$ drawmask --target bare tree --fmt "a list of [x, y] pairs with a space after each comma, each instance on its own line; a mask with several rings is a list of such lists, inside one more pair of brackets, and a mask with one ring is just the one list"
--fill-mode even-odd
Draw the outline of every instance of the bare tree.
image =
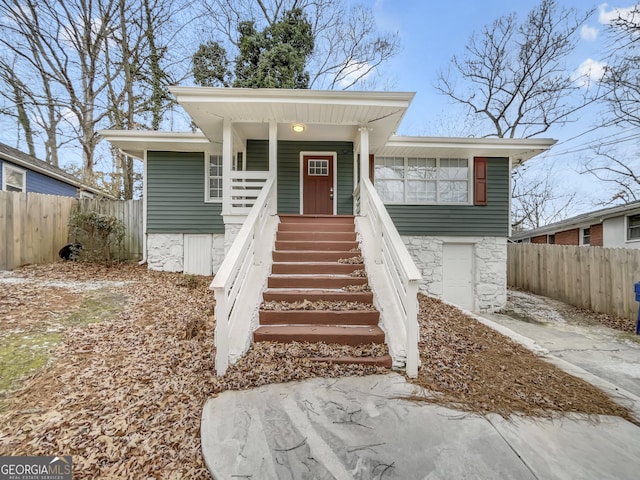
[[527, 169], [526, 165], [513, 172], [512, 181], [513, 186], [512, 197], [512, 228], [516, 231], [522, 231], [540, 227], [567, 218], [577, 193], [560, 193], [554, 182], [555, 177], [551, 169], [547, 170], [544, 175], [538, 176], [524, 173]]
[[580, 89], [562, 62], [574, 50], [576, 32], [593, 11], [579, 15], [575, 9], [558, 8], [556, 0], [541, 0], [540, 4], [528, 14], [525, 21], [519, 24], [515, 14], [502, 17], [485, 27], [480, 34], [473, 33], [463, 56], [453, 56], [453, 71], [440, 72], [435, 89], [466, 108], [471, 115], [483, 118], [487, 126], [483, 136], [493, 136], [502, 138], [531, 137], [545, 132], [550, 126], [568, 121], [573, 113], [590, 101], [583, 97], [576, 104], [569, 100]]
[[640, 59], [640, 3], [628, 9], [621, 10], [608, 26], [611, 52], [602, 82], [605, 89], [604, 101], [609, 114], [605, 121], [610, 125], [616, 125], [626, 130], [614, 137], [603, 139], [594, 146], [595, 158], [586, 162], [583, 173], [589, 173], [599, 180], [613, 187], [611, 195], [602, 201], [603, 205], [634, 201], [640, 199], [640, 163], [637, 158], [638, 148], [624, 145], [640, 139]]
[[258, 28], [272, 26], [283, 19], [285, 13], [299, 7], [311, 21], [314, 40], [314, 50], [307, 63], [307, 70], [310, 74], [309, 88], [347, 89], [356, 86], [364, 81], [383, 64], [395, 55], [399, 49], [399, 38], [397, 33], [382, 32], [377, 29], [372, 11], [364, 6], [347, 7], [345, 0], [202, 0], [207, 13], [206, 20], [212, 25], [216, 41], [223, 45], [233, 58], [237, 52], [239, 36], [237, 26], [241, 21], [254, 21]]
[[67, 126], [74, 130], [83, 151], [83, 172], [89, 175], [93, 172], [94, 151], [99, 139], [95, 133], [97, 126], [106, 113], [98, 109], [98, 100], [106, 85], [106, 74], [103, 63], [102, 52], [113, 27], [112, 22], [115, 12], [115, 0], [76, 1], [60, 0], [39, 1], [35, 0], [1, 0], [0, 13], [4, 18], [5, 35], [0, 38], [0, 44], [34, 69], [47, 79], [47, 87], [63, 91], [65, 97], [61, 106], [69, 112], [62, 118], [67, 120]]
[[631, 10], [617, 16], [609, 25], [609, 33], [613, 41], [612, 59], [606, 70], [603, 83], [609, 87], [608, 94], [606, 98], [615, 123], [629, 126], [640, 127], [640, 4], [636, 4]]

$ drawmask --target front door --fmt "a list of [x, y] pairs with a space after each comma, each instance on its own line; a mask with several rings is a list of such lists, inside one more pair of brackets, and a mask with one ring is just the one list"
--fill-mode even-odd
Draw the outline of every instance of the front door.
[[334, 212], [334, 185], [333, 156], [321, 155], [311, 155], [303, 157], [303, 214], [321, 214], [332, 215]]

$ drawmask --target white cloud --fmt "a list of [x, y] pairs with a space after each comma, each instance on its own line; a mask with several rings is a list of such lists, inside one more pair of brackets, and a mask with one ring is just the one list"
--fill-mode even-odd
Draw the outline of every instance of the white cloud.
[[580, 31], [580, 34], [582, 39], [590, 41], [591, 40], [595, 40], [598, 36], [599, 32], [597, 28], [588, 26], [587, 25], [583, 25]]
[[599, 6], [599, 12], [598, 19], [599, 23], [606, 25], [619, 18], [628, 19], [632, 17], [632, 13], [637, 9], [638, 9], [638, 5], [634, 5], [627, 7], [620, 7], [616, 8], [612, 7], [611, 10], [606, 10], [609, 8], [609, 4], [604, 3]]
[[338, 82], [343, 88], [347, 88], [356, 82], [360, 82], [367, 79], [373, 72], [370, 65], [365, 62], [360, 62], [350, 61], [344, 68]]
[[572, 76], [572, 80], [581, 88], [588, 88], [592, 85], [601, 81], [605, 73], [607, 65], [605, 62], [602, 62], [588, 58], [579, 66]]

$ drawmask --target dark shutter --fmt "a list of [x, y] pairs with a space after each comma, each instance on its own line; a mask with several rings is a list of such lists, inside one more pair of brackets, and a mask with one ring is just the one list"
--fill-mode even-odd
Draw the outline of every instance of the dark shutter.
[[487, 171], [488, 162], [487, 158], [475, 157], [474, 160], [474, 205], [487, 205]]
[[369, 177], [371, 182], [374, 183], [374, 178], [375, 164], [374, 155], [370, 153], [369, 158]]

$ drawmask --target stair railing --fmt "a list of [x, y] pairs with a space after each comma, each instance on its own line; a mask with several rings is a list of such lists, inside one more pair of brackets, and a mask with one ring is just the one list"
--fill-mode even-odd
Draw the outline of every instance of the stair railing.
[[[405, 365], [407, 375], [416, 378], [418, 371], [419, 362], [418, 343], [418, 324], [417, 320], [418, 308], [417, 292], [422, 277], [397, 230], [383, 203], [370, 180], [365, 177], [354, 191], [355, 211], [358, 216], [358, 223], [365, 222], [360, 230], [366, 265], [371, 266], [370, 280], [373, 284], [377, 300], [380, 304], [383, 326], [392, 338], [390, 342], [403, 344], [406, 361]], [[375, 288], [377, 270], [383, 273], [379, 283], [380, 289]], [[401, 322], [396, 321], [396, 315], [400, 316]], [[393, 345], [389, 344], [393, 355]]]
[[215, 301], [214, 317], [216, 322], [214, 338], [216, 347], [215, 360], [216, 375], [223, 375], [230, 364], [240, 358], [250, 346], [253, 328], [257, 322], [257, 314], [261, 298], [261, 292], [265, 288], [272, 261], [271, 253], [278, 221], [276, 214], [276, 198], [273, 178], [269, 178], [265, 183], [212, 282], [209, 288], [214, 291]]

